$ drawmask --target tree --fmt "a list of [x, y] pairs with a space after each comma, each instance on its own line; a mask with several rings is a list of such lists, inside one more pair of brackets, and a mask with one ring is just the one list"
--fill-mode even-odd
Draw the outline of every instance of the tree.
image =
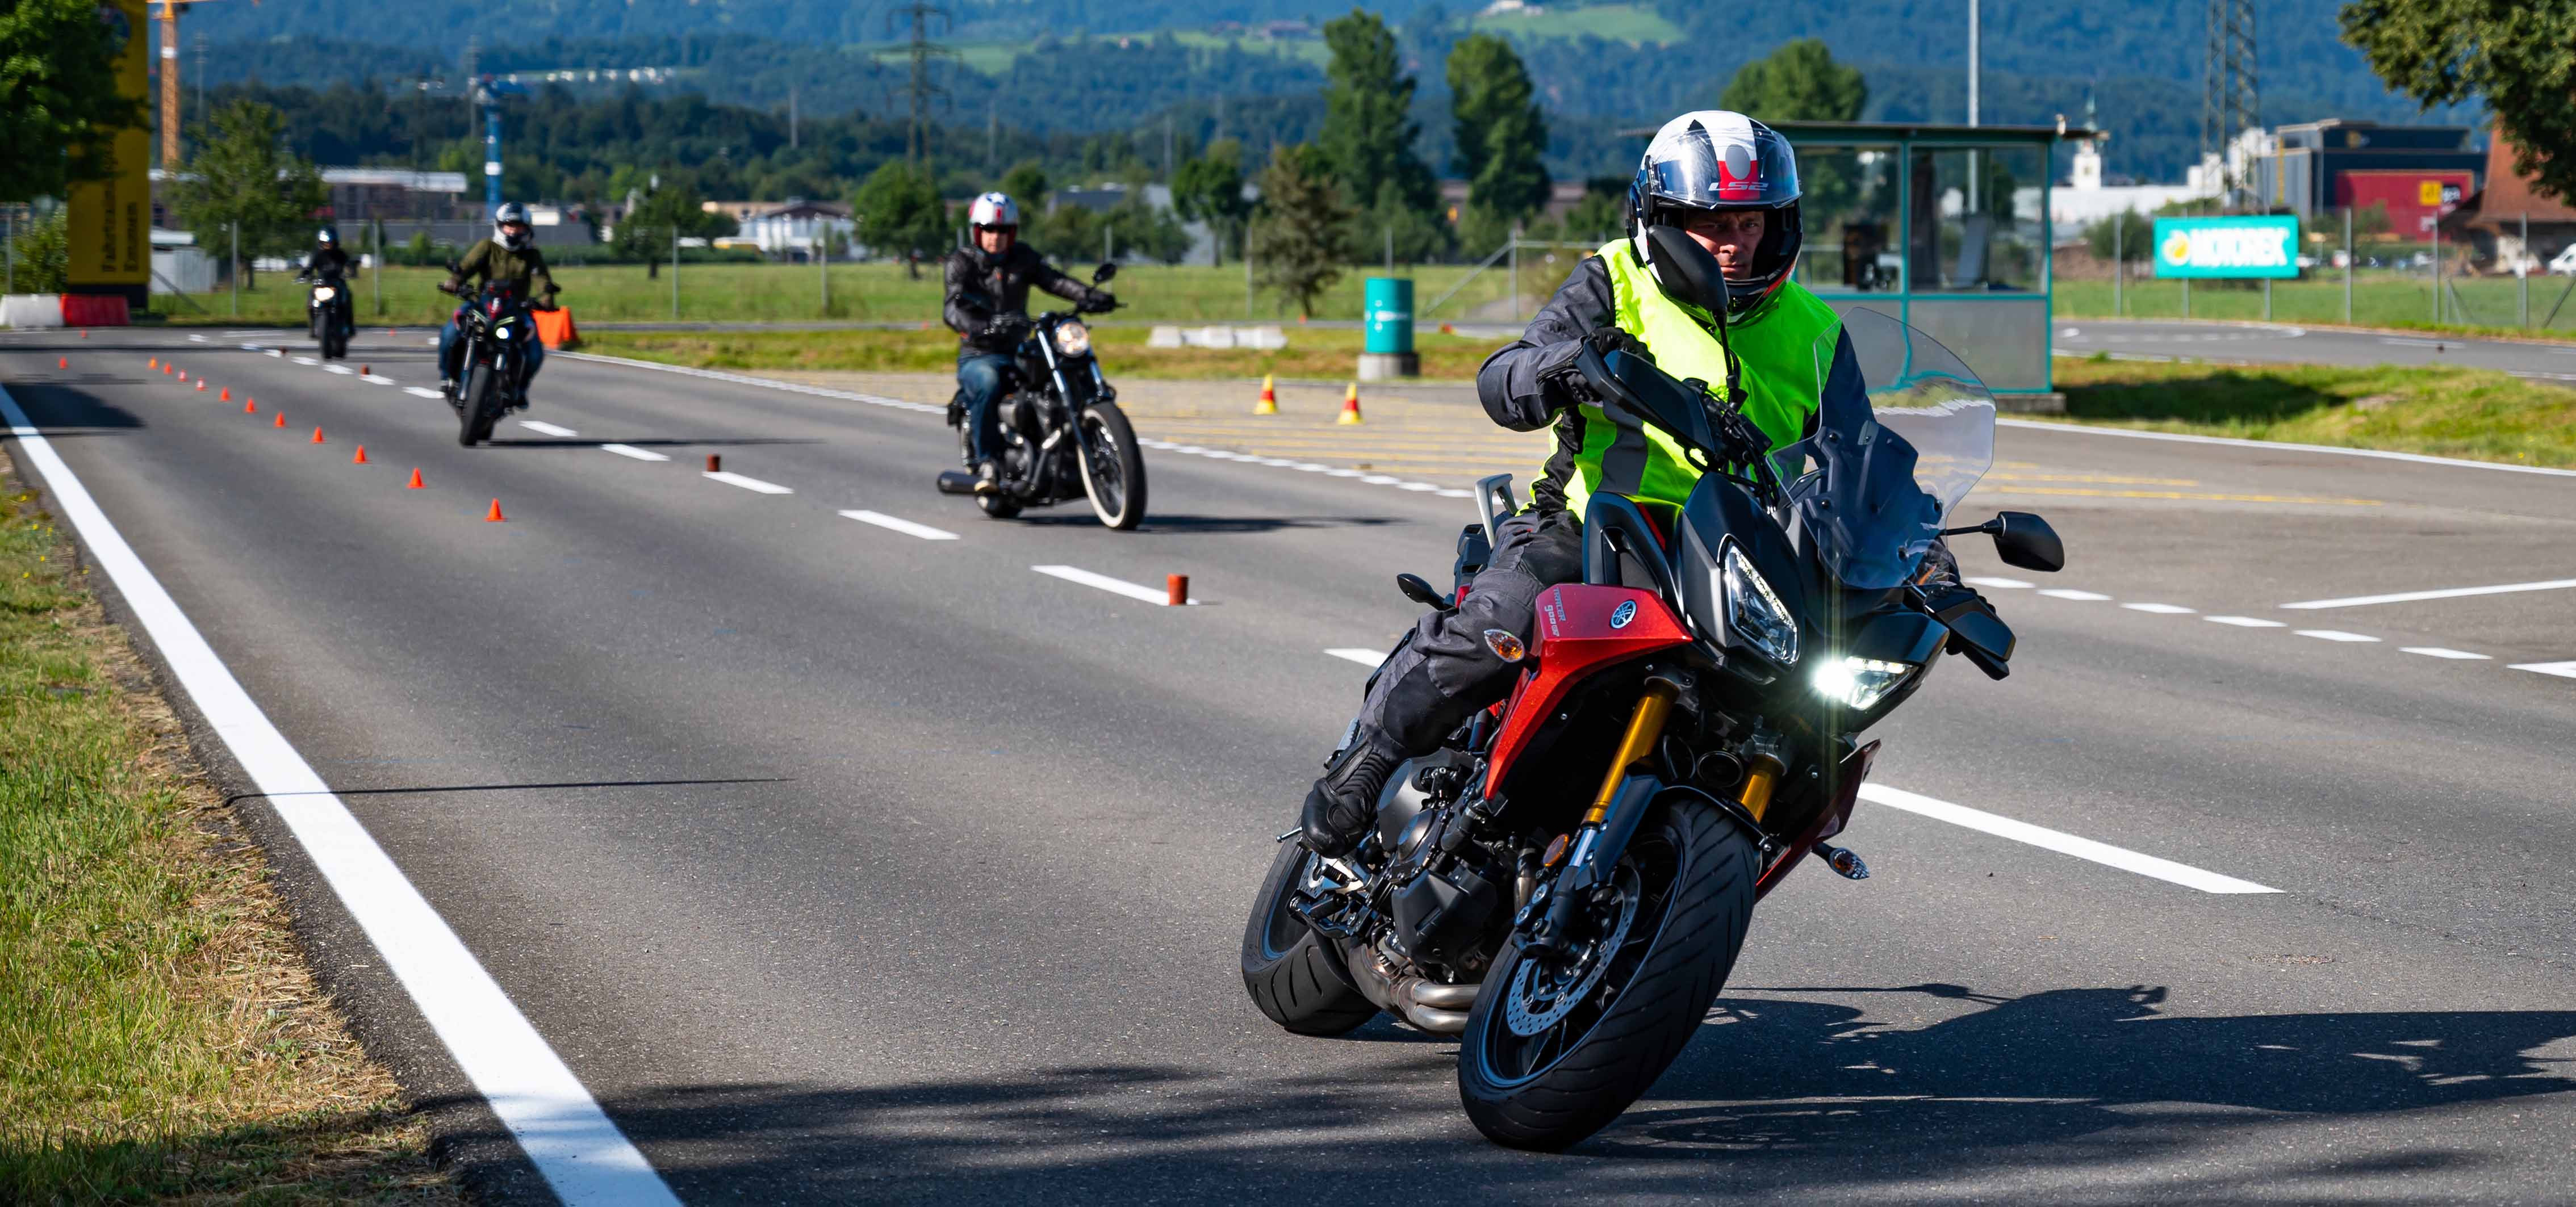
[[2576, 8], [2564, 3], [2504, 4], [2473, 0], [2356, 0], [2340, 10], [2343, 39], [2361, 52], [2383, 83], [2428, 107], [2479, 100], [2495, 114], [2498, 131], [2514, 147], [2514, 171], [2533, 180], [2538, 191], [2563, 199], [2576, 198], [2576, 108], [2568, 102], [2576, 90], [2576, 60], [2567, 50], [2576, 44]]
[[16, 0], [0, 10], [0, 202], [23, 202], [39, 197], [61, 197], [72, 182], [102, 178], [112, 173], [112, 134], [141, 122], [141, 103], [119, 92], [114, 63], [125, 37], [145, 36], [141, 29], [118, 31], [104, 20], [96, 0]]
[[1548, 135], [1527, 71], [1507, 40], [1490, 34], [1473, 34], [1455, 44], [1447, 60], [1459, 173], [1470, 182], [1468, 204], [1489, 222], [1520, 222], [1543, 208], [1549, 200], [1551, 183], [1542, 161]]
[[1718, 105], [1762, 121], [1856, 121], [1867, 103], [1867, 86], [1859, 69], [1836, 64], [1823, 40], [1808, 38], [1787, 42], [1766, 58], [1743, 65], [1721, 93]]
[[69, 264], [66, 210], [58, 206], [30, 224], [20, 224], [12, 241], [11, 253], [14, 258], [10, 270], [15, 292], [56, 293], [65, 290]]
[[1325, 156], [1312, 146], [1275, 147], [1271, 162], [1258, 179], [1263, 201], [1248, 238], [1257, 281], [1296, 302], [1302, 315], [1312, 317], [1314, 300], [1339, 279], [1345, 257], [1343, 237], [1352, 215], [1324, 166]]
[[1032, 160], [1019, 163], [1003, 176], [998, 187], [999, 191], [1011, 196], [1022, 209], [1025, 216], [1042, 215], [1046, 210], [1051, 183], [1044, 169], [1038, 162]]
[[2128, 209], [2093, 223], [2084, 230], [2087, 249], [2097, 260], [2110, 261], [2116, 256], [2130, 262], [2146, 261], [2153, 253], [2153, 219]]
[[[859, 239], [876, 252], [898, 257], [939, 255], [954, 241], [946, 207], [930, 177], [899, 161], [889, 161], [874, 171], [858, 189], [853, 202]], [[907, 260], [917, 276], [917, 261]]]
[[1383, 182], [1393, 182], [1404, 202], [1418, 209], [1431, 210], [1437, 203], [1437, 181], [1412, 150], [1420, 129], [1408, 116], [1416, 82], [1404, 73], [1395, 40], [1380, 17], [1356, 8], [1347, 16], [1325, 23], [1323, 37], [1331, 54], [1324, 97], [1326, 110], [1318, 145], [1331, 173], [1352, 197], [1375, 197]]
[[1175, 207], [1188, 219], [1206, 223], [1215, 237], [1215, 260], [1221, 261], [1226, 240], [1231, 237], [1240, 247], [1243, 226], [1253, 204], [1245, 197], [1241, 143], [1230, 138], [1211, 143], [1202, 155], [1187, 160], [1176, 170], [1172, 188]]
[[671, 253], [678, 238], [714, 239], [737, 233], [739, 224], [726, 214], [708, 211], [696, 187], [683, 179], [654, 188], [631, 205], [624, 219], [617, 224], [612, 245], [621, 257], [645, 262], [649, 278], [658, 278], [658, 268]]
[[310, 244], [314, 224], [328, 205], [328, 191], [314, 165], [284, 149], [282, 119], [274, 107], [238, 99], [223, 106], [211, 117], [213, 132], [186, 162], [171, 192], [173, 207], [181, 223], [194, 233], [198, 246], [215, 255], [227, 255], [236, 229], [247, 286], [249, 262], [264, 255], [290, 256]]

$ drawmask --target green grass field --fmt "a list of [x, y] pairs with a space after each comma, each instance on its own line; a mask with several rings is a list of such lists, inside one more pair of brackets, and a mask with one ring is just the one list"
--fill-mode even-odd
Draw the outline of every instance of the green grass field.
[[[946, 373], [954, 370], [957, 340], [942, 328], [931, 331], [604, 332], [586, 338], [583, 351], [701, 367], [727, 369]], [[1144, 327], [1097, 328], [1094, 345], [1112, 382], [1130, 378], [1188, 380], [1276, 376], [1289, 379], [1346, 380], [1352, 376], [1364, 337], [1360, 330], [1315, 328], [1292, 332], [1288, 348], [1276, 351], [1146, 347], [1149, 331]], [[1425, 379], [1469, 380], [1494, 346], [1492, 340], [1420, 332], [1415, 341]]]
[[426, 1154], [426, 1130], [404, 1110], [391, 1078], [367, 1061], [311, 980], [261, 866], [213, 786], [191, 770], [180, 732], [122, 637], [102, 617], [71, 548], [23, 485], [0, 469], [0, 1202], [35, 1204], [116, 1202], [456, 1202]]
[[2267, 440], [2393, 450], [2499, 462], [2562, 467], [2576, 465], [2576, 392], [2491, 371], [2433, 367], [2225, 366], [2112, 360], [2098, 357], [2057, 361], [2055, 380], [2068, 399], [2068, 419], [2079, 422]]
[[[2576, 333], [2576, 296], [2569, 296], [2552, 325], [2542, 327], [2574, 278], [2534, 276], [2528, 283], [2530, 328], [2522, 327], [2522, 282], [2510, 277], [2462, 278], [2447, 282], [2459, 299], [2439, 326], [2434, 322], [2433, 287], [2421, 274], [2402, 275], [2381, 269], [2357, 272], [2352, 289], [2351, 325], [2475, 331], [2505, 335], [2547, 332], [2562, 337]], [[2340, 270], [2327, 269], [2306, 280], [2273, 283], [2270, 315], [2276, 321], [2290, 323], [2345, 324], [2344, 286]], [[2195, 281], [2189, 296], [2190, 318], [2256, 320], [2264, 317], [2264, 295], [2259, 283]], [[2130, 279], [2121, 291], [2119, 315], [2131, 318], [2178, 318], [2183, 310], [2183, 288], [2178, 280]], [[2060, 318], [2113, 317], [2113, 284], [2104, 280], [2060, 281], [2055, 286], [2054, 311]]]
[[[935, 265], [914, 279], [898, 264], [836, 264], [831, 270], [829, 307], [824, 305], [822, 271], [812, 265], [684, 264], [678, 271], [678, 319], [701, 322], [939, 322], [941, 282]], [[1256, 294], [1247, 312], [1243, 266], [1239, 262], [1221, 266], [1124, 265], [1113, 287], [1125, 304], [1114, 316], [1119, 322], [1295, 322], [1295, 311], [1266, 291]], [[557, 268], [562, 301], [580, 322], [665, 322], [673, 319], [672, 269], [664, 265], [655, 279], [640, 264]], [[180, 325], [301, 325], [307, 290], [286, 273], [264, 273], [237, 300], [228, 292], [155, 298], [154, 309]], [[360, 324], [443, 322], [455, 303], [432, 287], [445, 276], [439, 269], [393, 267], [377, 282], [363, 275], [353, 282]], [[1500, 267], [1482, 274], [1423, 323], [1430, 326], [1506, 296], [1509, 275]], [[1350, 270], [1316, 305], [1318, 318], [1354, 320], [1360, 318], [1363, 277], [1379, 272], [1374, 266]], [[1427, 307], [1471, 273], [1466, 266], [1427, 266], [1396, 273], [1414, 277], [1417, 308]], [[1566, 264], [1548, 265], [1537, 253], [1528, 253], [1521, 289], [1532, 308], [1564, 277]], [[1089, 260], [1065, 261], [1067, 269], [1087, 277]], [[1051, 295], [1036, 294], [1031, 308], [1043, 309]]]

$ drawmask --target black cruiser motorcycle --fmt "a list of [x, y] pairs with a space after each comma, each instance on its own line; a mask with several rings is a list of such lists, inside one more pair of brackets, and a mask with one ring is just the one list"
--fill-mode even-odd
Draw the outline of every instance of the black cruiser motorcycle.
[[463, 309], [459, 336], [465, 343], [459, 386], [448, 400], [459, 416], [459, 443], [468, 448], [489, 439], [497, 420], [508, 411], [525, 407], [526, 368], [537, 336], [532, 311], [554, 309], [549, 305], [536, 305], [507, 282], [489, 282]]
[[[1090, 308], [1039, 314], [1016, 350], [995, 405], [999, 410], [998, 489], [977, 498], [986, 515], [999, 519], [1013, 518], [1025, 508], [1087, 498], [1100, 522], [1113, 530], [1134, 530], [1145, 514], [1147, 483], [1140, 445], [1093, 353], [1089, 327], [1078, 318]], [[947, 407], [948, 423], [959, 431], [961, 462], [971, 467], [971, 437], [962, 390]], [[974, 476], [968, 471], [941, 472], [937, 484], [941, 493], [974, 495]], [[1117, 273], [1115, 263], [1103, 263], [1091, 283], [1103, 285]]]
[[[1850, 880], [1868, 875], [1861, 857], [1837, 845], [1879, 745], [1861, 735], [1915, 693], [1946, 649], [1998, 680], [2007, 673], [2015, 636], [1973, 589], [1924, 583], [1921, 567], [1939, 536], [1988, 533], [2008, 565], [2049, 572], [2063, 566], [2063, 545], [2040, 517], [2012, 511], [1971, 527], [1943, 526], [1992, 461], [1995, 401], [1963, 363], [1927, 335], [1859, 308], [1844, 317], [1857, 364], [1840, 363], [1830, 340], [1816, 348], [1817, 380], [1856, 369], [1871, 387], [1867, 406], [1826, 397], [1813, 436], [1774, 458], [1732, 391], [1674, 379], [1640, 357], [1587, 350], [1578, 361], [1585, 384], [1613, 419], [1650, 424], [1680, 440], [1706, 472], [1682, 507], [1596, 492], [1585, 515], [1584, 580], [1541, 593], [1531, 641], [1488, 633], [1496, 655], [1525, 667], [1512, 695], [1391, 778], [1374, 831], [1349, 858], [1320, 858], [1288, 834], [1254, 902], [1240, 952], [1244, 982], [1259, 1010], [1292, 1033], [1340, 1035], [1387, 1011], [1422, 1031], [1459, 1037], [1458, 1080], [1464, 1110], [1487, 1137], [1514, 1148], [1563, 1150], [1612, 1121], [1656, 1080], [1693, 1036], [1736, 961], [1756, 903], [1812, 854]], [[1462, 597], [1489, 555], [1494, 519], [1513, 510], [1508, 477], [1479, 484], [1481, 521], [1461, 534], [1453, 595], [1445, 599], [1412, 574], [1399, 577], [1407, 594], [1435, 608]], [[1659, 264], [1683, 278], [1687, 297], [1721, 298], [1718, 266], [1677, 232], [1652, 229]]]

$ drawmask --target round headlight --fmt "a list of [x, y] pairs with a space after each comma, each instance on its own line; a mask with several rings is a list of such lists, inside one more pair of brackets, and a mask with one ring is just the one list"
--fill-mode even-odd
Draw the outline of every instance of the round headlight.
[[1077, 321], [1068, 320], [1055, 327], [1054, 338], [1058, 352], [1063, 355], [1072, 356], [1084, 354], [1089, 350], [1091, 339], [1087, 326]]

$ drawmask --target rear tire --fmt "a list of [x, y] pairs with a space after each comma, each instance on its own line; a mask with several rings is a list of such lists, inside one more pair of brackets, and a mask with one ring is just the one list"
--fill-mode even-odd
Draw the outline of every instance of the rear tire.
[[497, 388], [493, 366], [480, 364], [472, 367], [464, 384], [460, 408], [460, 445], [471, 447], [489, 438], [494, 424], [492, 395]]
[[1289, 907], [1290, 896], [1311, 865], [1312, 855], [1301, 842], [1283, 842], [1257, 895], [1244, 935], [1241, 951], [1242, 974], [1249, 996], [1264, 1015], [1293, 1034], [1336, 1037], [1363, 1025], [1378, 1014], [1378, 1008], [1344, 980], [1335, 955]]
[[[1128, 531], [1138, 526], [1146, 510], [1147, 485], [1140, 447], [1127, 418], [1114, 405], [1098, 404], [1085, 408], [1076, 419], [1083, 429], [1077, 442], [1085, 491], [1100, 522], [1113, 530]], [[1094, 460], [1095, 447], [1103, 455]]]
[[[1517, 938], [1509, 943], [1490, 971], [1460, 1041], [1459, 1080], [1462, 1105], [1481, 1133], [1507, 1147], [1551, 1151], [1568, 1148], [1611, 1122], [1652, 1085], [1696, 1033], [1740, 952], [1750, 921], [1759, 862], [1755, 847], [1739, 828], [1711, 807], [1685, 802], [1672, 804], [1640, 827], [1620, 867], [1637, 869], [1643, 886], [1642, 903], [1610, 972], [1561, 1023], [1526, 1038], [1513, 1032], [1507, 1015], [1525, 964]], [[1642, 958], [1633, 954], [1651, 920]], [[1551, 1054], [1546, 1041], [1551, 1034], [1564, 1046]]]

